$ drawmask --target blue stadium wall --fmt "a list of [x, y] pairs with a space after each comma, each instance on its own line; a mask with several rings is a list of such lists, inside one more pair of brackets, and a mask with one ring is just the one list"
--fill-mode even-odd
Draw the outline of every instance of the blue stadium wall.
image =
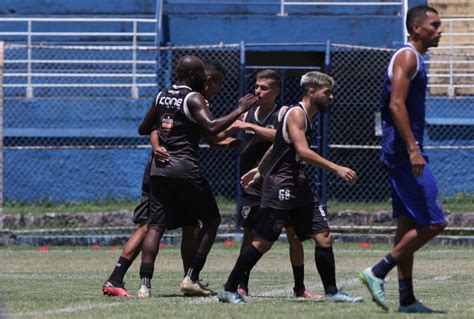
[[[287, 9], [290, 15], [283, 17], [274, 15], [279, 10], [277, 1], [264, 1], [275, 3], [265, 6], [236, 6], [231, 4], [224, 6], [212, 5], [213, 1], [191, 1], [186, 5], [168, 5], [165, 9], [164, 27], [161, 41], [176, 45], [226, 42], [230, 43], [244, 41], [249, 43], [312, 42], [324, 42], [329, 39], [332, 43], [354, 44], [381, 47], [392, 47], [401, 41], [401, 20], [398, 9], [391, 8], [347, 9], [336, 7], [321, 9], [316, 8], [304, 9], [296, 7]], [[7, 172], [4, 181], [5, 200], [30, 201], [44, 198], [47, 192], [49, 198], [56, 201], [68, 200], [101, 200], [106, 198], [127, 199], [139, 197], [142, 172], [150, 150], [124, 150], [99, 151], [78, 150], [52, 151], [4, 150], [4, 168]], [[6, 17], [37, 16], [50, 16], [155, 17], [156, 0], [77, 1], [61, 0], [37, 0], [23, 1], [3, 0], [0, 4], [0, 15]], [[452, 195], [463, 190], [472, 192], [474, 187], [473, 175], [461, 170], [455, 163], [466, 160], [467, 153], [442, 151], [429, 152], [434, 170], [443, 172], [437, 176], [444, 195]], [[110, 98], [102, 100], [102, 104], [118, 109], [118, 113], [123, 114], [116, 129], [120, 132], [113, 138], [138, 139], [135, 129], [148, 106], [151, 96], [137, 100], [119, 100]], [[36, 136], [47, 135], [47, 128], [30, 130], [26, 127], [11, 126], [5, 121], [5, 145], [16, 143], [15, 139], [27, 140]], [[33, 108], [38, 119], [44, 117], [51, 109], [51, 102], [39, 98], [24, 102], [22, 107]], [[74, 112], [68, 115], [73, 123], [80, 118], [84, 123], [93, 121], [94, 112], [86, 112], [96, 102], [89, 100], [82, 103], [77, 109], [79, 113]], [[428, 136], [440, 136], [435, 131], [446, 129], [447, 125], [435, 119], [428, 127]], [[456, 100], [448, 101], [442, 98], [433, 98], [427, 104], [449, 103], [449, 108], [456, 108]], [[23, 171], [26, 167], [35, 172], [31, 180], [25, 181]], [[5, 109], [5, 114], [21, 116], [21, 106], [18, 110]], [[437, 138], [430, 142], [446, 145], [450, 142]], [[474, 138], [471, 125], [471, 135], [462, 137], [467, 143]], [[100, 136], [100, 128], [88, 133], [92, 136]], [[255, 46], [255, 50], [271, 50], [275, 48]], [[70, 131], [70, 135], [79, 134], [85, 139], [83, 130], [79, 133]], [[420, 4], [427, 1], [410, 1], [410, 5]], [[32, 184], [37, 185], [34, 192], [27, 186]], [[208, 6], [197, 5], [197, 2], [209, 2]], [[232, 154], [225, 154], [226, 160], [232, 160]], [[36, 118], [31, 118], [29, 124], [31, 129]], [[111, 136], [102, 136], [104, 144]], [[59, 181], [57, 177], [58, 171], [63, 172]], [[229, 186], [234, 183], [233, 175], [229, 181]], [[118, 164], [114, 161], [117, 157], [122, 159]], [[103, 27], [97, 24], [97, 32]], [[449, 125], [462, 125], [457, 122]], [[449, 112], [444, 115], [449, 118]]]

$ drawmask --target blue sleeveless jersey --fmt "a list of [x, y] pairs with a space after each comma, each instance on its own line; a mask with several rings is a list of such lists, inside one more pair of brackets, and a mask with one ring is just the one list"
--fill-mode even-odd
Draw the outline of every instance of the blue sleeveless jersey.
[[415, 139], [423, 154], [423, 139], [425, 123], [425, 104], [427, 84], [427, 76], [426, 71], [422, 57], [412, 45], [407, 43], [395, 52], [391, 59], [385, 74], [382, 95], [381, 113], [382, 115], [382, 150], [380, 158], [383, 164], [392, 167], [409, 163], [409, 156], [406, 144], [397, 130], [390, 111], [389, 106], [392, 89], [391, 79], [393, 74], [393, 66], [396, 56], [401, 52], [405, 50], [410, 50], [416, 54], [418, 64], [417, 71], [411, 80], [408, 94], [405, 102], [408, 114], [410, 126], [413, 132]]

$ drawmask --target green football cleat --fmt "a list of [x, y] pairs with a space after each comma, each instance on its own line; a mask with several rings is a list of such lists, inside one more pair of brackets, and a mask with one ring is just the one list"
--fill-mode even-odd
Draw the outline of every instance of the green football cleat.
[[324, 297], [324, 301], [333, 302], [346, 302], [353, 303], [364, 302], [364, 298], [360, 297], [354, 297], [350, 296], [345, 292], [340, 291], [335, 294], [329, 294]]
[[414, 302], [414, 303], [407, 306], [400, 306], [398, 310], [398, 312], [403, 313], [436, 313], [437, 311], [431, 309], [425, 306], [420, 302], [418, 300]]
[[385, 298], [384, 287], [384, 281], [373, 274], [371, 268], [367, 268], [359, 274], [359, 278], [362, 283], [367, 287], [377, 305], [388, 312], [388, 308], [389, 310], [388, 302]]
[[241, 304], [246, 303], [244, 299], [242, 297], [238, 292], [230, 292], [223, 289], [222, 287], [218, 293], [218, 299], [219, 301], [224, 303]]

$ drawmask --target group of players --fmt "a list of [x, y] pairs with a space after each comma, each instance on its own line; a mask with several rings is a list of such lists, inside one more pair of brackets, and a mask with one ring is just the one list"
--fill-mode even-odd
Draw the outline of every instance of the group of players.
[[[217, 61], [204, 63], [196, 56], [186, 56], [180, 59], [175, 70], [176, 84], [158, 94], [139, 127], [139, 134], [149, 135], [153, 151], [144, 171], [141, 201], [134, 214], [134, 222], [140, 226], [125, 245], [113, 272], [102, 287], [103, 294], [114, 296], [131, 297], [123, 283], [124, 276], [135, 258], [142, 252], [138, 296], [144, 298], [151, 297], [151, 282], [162, 236], [167, 229], [182, 228], [181, 254], [185, 276], [179, 289], [187, 296], [217, 296], [220, 302], [245, 303], [244, 297], [249, 295], [249, 274], [260, 258], [269, 251], [285, 227], [290, 249], [290, 259], [293, 271], [295, 297], [336, 302], [363, 302], [364, 298], [351, 296], [337, 288], [331, 230], [327, 222], [325, 208], [315, 199], [303, 170], [305, 164], [332, 171], [347, 182], [354, 183], [358, 175], [351, 169], [331, 162], [310, 149], [311, 123], [316, 113], [325, 113], [333, 99], [334, 80], [322, 72], [308, 72], [301, 77], [302, 98], [296, 105], [279, 107], [275, 102], [280, 90], [280, 76], [274, 70], [263, 70], [257, 74], [254, 93], [241, 97], [235, 110], [220, 118], [214, 118], [209, 108], [208, 100], [218, 93], [224, 82], [225, 71]], [[444, 229], [446, 221], [438, 200], [436, 184], [427, 164], [423, 148], [426, 71], [421, 57], [429, 47], [436, 46], [441, 35], [441, 22], [435, 9], [425, 6], [411, 8], [407, 15], [407, 28], [410, 35], [406, 44], [393, 55], [385, 76], [382, 108], [383, 126], [382, 162], [389, 173], [392, 191], [393, 210], [398, 223], [394, 249], [378, 263], [360, 273], [359, 278], [367, 287], [377, 305], [386, 310], [390, 307], [384, 293], [384, 278], [392, 268], [398, 267], [400, 299], [399, 312], [434, 312], [415, 298], [412, 281], [413, 256], [416, 251]], [[198, 156], [199, 140], [204, 136], [212, 147], [240, 147], [240, 171], [242, 190], [241, 225], [244, 229], [244, 238], [239, 256], [224, 286], [216, 293], [201, 282], [200, 275], [215, 239], [220, 222], [220, 217], [214, 196], [207, 181], [200, 173]], [[315, 294], [304, 287], [304, 254], [301, 242], [310, 238], [315, 242], [315, 263], [324, 288], [324, 295]], [[242, 134], [239, 139], [233, 138], [239, 130]]]

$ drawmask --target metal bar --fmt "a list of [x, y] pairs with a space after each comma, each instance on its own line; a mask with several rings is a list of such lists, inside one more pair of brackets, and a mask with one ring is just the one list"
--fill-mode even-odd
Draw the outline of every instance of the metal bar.
[[404, 4], [401, 2], [284, 2], [285, 7], [286, 6], [396, 6]]
[[403, 0], [402, 9], [402, 18], [403, 16], [402, 23], [402, 31], [403, 37], [402, 42], [404, 42], [408, 40], [408, 31], [406, 27], [406, 16], [408, 9], [408, 0]]
[[[28, 41], [27, 60], [28, 60], [27, 67], [28, 74], [31, 74], [32, 68], [32, 62], [31, 64], [32, 56], [32, 50], [31, 46], [32, 42], [32, 22], [28, 20], [28, 34], [27, 43]], [[31, 83], [31, 76], [29, 76], [27, 80], [28, 84], [28, 85], [26, 89], [26, 98], [29, 99], [33, 98], [33, 89]]]
[[[240, 41], [240, 49], [239, 72], [239, 95], [244, 96], [246, 92], [247, 85], [246, 80], [246, 45], [244, 41]], [[235, 187], [237, 200], [236, 203], [236, 216], [237, 220], [238, 220], [242, 205], [241, 198], [241, 193], [242, 195], [240, 184], [240, 151], [238, 151], [235, 156], [236, 166], [236, 183]], [[239, 233], [240, 231], [240, 227], [236, 226], [236, 232]], [[242, 133], [238, 132], [236, 137], [240, 137]]]
[[[129, 64], [133, 63], [129, 60], [31, 60], [32, 64], [38, 63], [59, 64], [84, 64], [88, 63], [99, 64]], [[4, 64], [13, 63], [24, 64], [30, 62], [27, 60], [4, 60]], [[137, 60], [136, 63], [139, 64], [155, 64], [155, 61], [149, 60], [150, 61], [144, 60]]]
[[[3, 142], [3, 84], [3, 72], [4, 62], [3, 64], [4, 58], [4, 42], [0, 40], [0, 236], [3, 229], [3, 149], [4, 151]], [[1, 237], [0, 240], [1, 242]]]
[[249, 70], [255, 70], [270, 69], [287, 70], [285, 69], [300, 70], [318, 70], [322, 69], [320, 67], [310, 66], [246, 66], [246, 69]]
[[[133, 36], [133, 32], [35, 32], [34, 35], [37, 36]], [[0, 32], [0, 35], [6, 36], [7, 35], [28, 35], [28, 32]], [[156, 36], [155, 33], [145, 32], [137, 33], [138, 36]]]
[[[37, 36], [132, 36], [135, 34], [132, 32], [35, 32], [34, 35]], [[2, 35], [27, 35], [29, 32], [3, 32]], [[157, 35], [154, 33], [144, 33], [146, 32], [137, 34], [140, 36], [148, 36], [153, 37]]]
[[[321, 143], [322, 157], [328, 158], [329, 152], [329, 116], [327, 111], [321, 118], [322, 122], [321, 134], [322, 136]], [[320, 169], [321, 195], [320, 199], [321, 203], [324, 207], [327, 207], [328, 201], [328, 187], [329, 189], [328, 180], [328, 174], [326, 170]], [[326, 44], [324, 67], [324, 72], [330, 75], [332, 71], [331, 68], [331, 42], [328, 40]]]
[[[31, 85], [32, 88], [43, 87], [47, 87], [51, 88], [58, 87], [56, 88], [65, 87], [70, 88], [73, 84], [74, 86], [75, 87], [117, 87], [130, 88], [133, 86], [130, 84], [110, 84], [82, 83], [73, 83], [75, 84], [67, 83], [69, 84], [61, 83], [38, 84], [35, 84], [37, 83]], [[25, 84], [4, 84], [3, 87], [15, 88], [20, 88], [25, 87]], [[157, 83], [138, 83], [137, 86], [140, 87], [156, 87]]]
[[323, 42], [300, 42], [288, 43], [285, 42], [281, 43], [245, 43], [246, 48], [247, 47], [260, 46], [325, 46], [325, 43]]
[[448, 96], [453, 98], [455, 94], [455, 90], [453, 86], [453, 62], [452, 64], [453, 58], [453, 47], [452, 49], [453, 43], [453, 37], [452, 33], [453, 29], [452, 30], [453, 24], [451, 20], [449, 23], [450, 36], [449, 37], [450, 48], [451, 47], [449, 59], [450, 60], [449, 67], [449, 85], [447, 91]]
[[134, 73], [125, 74], [95, 73], [81, 74], [75, 73], [77, 74], [63, 73], [4, 73], [4, 77], [79, 77], [77, 78], [84, 77], [105, 77], [112, 78], [145, 77], [143, 78], [151, 77], [155, 77], [155, 74], [140, 74]]
[[2, 17], [0, 20], [1, 21], [31, 22], [65, 22], [69, 21], [74, 22], [135, 22], [133, 21], [148, 23], [154, 23], [155, 21], [154, 19], [144, 18], [57, 18], [53, 17], [49, 18], [8, 18]]
[[137, 22], [133, 22], [133, 32], [134, 34], [132, 39], [132, 45], [134, 49], [132, 51], [132, 77], [131, 98], [134, 99], [138, 99], [139, 95], [139, 91], [137, 86], [136, 75], [136, 69], [137, 51], [136, 46], [137, 48]]
[[163, 36], [162, 32], [163, 22], [163, 0], [157, 0], [156, 4], [155, 19], [156, 25], [155, 46], [160, 46], [163, 42]]

